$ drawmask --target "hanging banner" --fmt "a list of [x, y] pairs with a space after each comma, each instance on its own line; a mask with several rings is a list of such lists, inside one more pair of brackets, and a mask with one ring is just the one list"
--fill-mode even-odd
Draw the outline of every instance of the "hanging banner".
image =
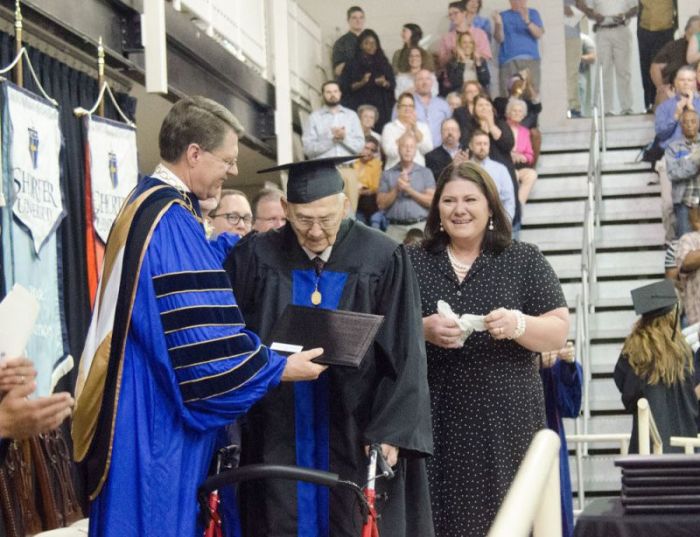
[[34, 363], [37, 370], [37, 395], [45, 395], [51, 392], [56, 381], [73, 367], [73, 360], [66, 352], [66, 335], [64, 318], [61, 273], [60, 242], [56, 229], [65, 215], [60, 178], [60, 154], [62, 143], [58, 109], [47, 101], [8, 82], [1, 84], [2, 106], [2, 188], [7, 206], [1, 210], [4, 287], [9, 290], [16, 284], [20, 284], [32, 294], [39, 304], [39, 313], [25, 353]]
[[13, 212], [16, 217], [27, 229], [32, 236], [35, 252], [38, 253], [45, 241], [55, 230], [65, 215], [60, 185], [60, 163], [61, 135], [58, 109], [49, 103], [28, 92], [6, 84], [6, 95], [7, 121], [10, 131], [10, 137], [5, 139], [12, 145], [8, 157], [11, 175], [14, 185]]
[[136, 130], [125, 124], [100, 118], [87, 116], [85, 120], [88, 147], [90, 155], [89, 168], [91, 187], [94, 229], [102, 244], [106, 243], [112, 225], [127, 195], [136, 186], [138, 178], [138, 170], [136, 136]]

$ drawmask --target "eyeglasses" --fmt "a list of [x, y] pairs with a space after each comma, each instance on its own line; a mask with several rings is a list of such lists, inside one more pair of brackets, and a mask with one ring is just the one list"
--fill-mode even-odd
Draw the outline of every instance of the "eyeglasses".
[[228, 223], [234, 226], [239, 224], [240, 221], [243, 221], [245, 225], [251, 225], [253, 218], [251, 214], [241, 215], [237, 213], [233, 212], [231, 213], [222, 213], [211, 215], [210, 214], [211, 218], [225, 217]]
[[217, 160], [226, 166], [226, 172], [229, 172], [233, 168], [237, 166], [237, 159], [225, 159], [221, 157], [210, 151], [202, 149], [203, 151], [213, 156]]
[[293, 217], [292, 219], [296, 224], [298, 228], [307, 230], [312, 228], [314, 224], [318, 223], [318, 224], [322, 229], [327, 230], [332, 228], [338, 224], [341, 218], [339, 215], [330, 215], [324, 217], [318, 218], [306, 217], [308, 216]]

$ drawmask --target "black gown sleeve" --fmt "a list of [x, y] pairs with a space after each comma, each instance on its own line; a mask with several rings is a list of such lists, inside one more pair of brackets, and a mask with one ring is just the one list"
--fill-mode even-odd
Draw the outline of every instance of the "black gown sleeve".
[[378, 314], [385, 316], [384, 321], [376, 339], [377, 368], [384, 372], [374, 391], [375, 395], [371, 405], [371, 417], [365, 432], [365, 440], [369, 443], [377, 442], [390, 444], [399, 447], [401, 456], [424, 456], [432, 453], [432, 427], [427, 379], [427, 366], [422, 326], [420, 294], [417, 280], [405, 249], [402, 245], [394, 251], [391, 264], [383, 273], [378, 286]]
[[634, 413], [637, 407], [637, 401], [644, 396], [643, 391], [644, 382], [637, 376], [630, 365], [626, 356], [621, 354], [616, 364], [613, 377], [616, 385], [621, 394], [622, 402], [627, 412]]

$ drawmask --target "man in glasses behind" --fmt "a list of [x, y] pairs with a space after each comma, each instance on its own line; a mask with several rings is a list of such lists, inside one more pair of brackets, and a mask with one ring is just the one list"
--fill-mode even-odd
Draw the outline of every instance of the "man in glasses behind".
[[250, 204], [245, 194], [238, 190], [230, 189], [226, 189], [221, 192], [218, 204], [208, 215], [213, 227], [213, 236], [217, 236], [226, 232], [244, 236], [251, 231], [253, 218]]

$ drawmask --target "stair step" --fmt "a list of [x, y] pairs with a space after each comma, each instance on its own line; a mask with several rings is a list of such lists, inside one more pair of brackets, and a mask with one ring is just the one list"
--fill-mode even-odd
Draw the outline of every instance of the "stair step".
[[[654, 115], [638, 115], [636, 116], [612, 117], [606, 117], [606, 139], [608, 148], [621, 147], [642, 147], [649, 143], [654, 137]], [[591, 120], [587, 118], [570, 120], [566, 126], [543, 131], [542, 152], [553, 151], [574, 150], [588, 147], [590, 143]]]
[[[659, 246], [664, 244], [664, 231], [661, 223], [648, 224], [602, 225], [599, 231], [597, 244], [600, 249], [647, 247]], [[573, 227], [522, 229], [520, 239], [524, 242], [536, 244], [543, 252], [553, 252], [569, 250], [580, 250], [582, 246], [583, 230], [582, 226]]]
[[[648, 251], [604, 252], [597, 253], [595, 257], [597, 274], [598, 278], [622, 276], [651, 275], [656, 275], [663, 278], [663, 267], [665, 251], [661, 250], [650, 250]], [[581, 254], [551, 254], [546, 256], [560, 279], [580, 278], [581, 273]]]
[[[541, 155], [537, 165], [537, 171], [540, 176], [551, 175], [557, 175], [586, 174], [588, 169], [589, 153], [585, 152], [577, 152]], [[639, 149], [613, 149], [606, 152], [603, 164], [603, 171], [637, 171], [649, 170], [649, 163], [635, 161], [639, 154]]]
[[[652, 172], [641, 172], [624, 174], [606, 173], [602, 175], [603, 191], [603, 197], [637, 195], [651, 195], [660, 193], [660, 187], [657, 181], [659, 176]], [[567, 177], [541, 177], [535, 184], [530, 195], [530, 200], [587, 198], [587, 175], [572, 175]]]
[[[584, 483], [584, 489], [586, 493], [597, 492], [614, 492], [619, 494], [621, 486], [621, 473], [620, 468], [614, 465], [614, 460], [621, 455], [598, 455], [586, 457], [582, 460]], [[576, 469], [576, 460], [574, 456], [569, 456], [569, 464], [571, 477], [572, 491], [578, 491], [578, 475]], [[578, 507], [576, 501], [574, 506]]]
[[590, 347], [590, 362], [592, 374], [612, 373], [621, 352], [623, 345], [622, 341], [618, 343], [593, 343]]
[[595, 378], [590, 381], [589, 388], [589, 406], [592, 411], [615, 411], [624, 412], [624, 408], [621, 401], [621, 395], [612, 378]]
[[[632, 425], [632, 415], [628, 414], [620, 414], [618, 415], [594, 415], [589, 418], [588, 427], [588, 434], [630, 434]], [[589, 449], [619, 449], [620, 442], [606, 442], [602, 443], [589, 444]], [[566, 434], [571, 435], [576, 434], [575, 419], [564, 419], [563, 421]], [[583, 421], [580, 417], [579, 422], [580, 434], [584, 434], [583, 427]], [[568, 449], [573, 450], [575, 445], [569, 442]]]
[[[598, 281], [596, 285], [596, 296], [593, 300], [593, 304], [597, 307], [631, 307], [632, 303], [630, 292], [633, 289], [658, 281], [658, 278], [651, 279], [646, 278], [642, 279], [619, 280], [609, 281]], [[576, 298], [581, 292], [581, 282], [567, 282], [561, 285], [570, 308], [576, 307]]]
[[[590, 337], [592, 340], [601, 339], [623, 339], [628, 335], [637, 317], [632, 309], [628, 310], [597, 311], [591, 316], [589, 316], [589, 327]], [[569, 337], [573, 338], [575, 334], [576, 324], [576, 312], [571, 315]]]
[[[585, 201], [550, 201], [527, 204], [523, 209], [523, 225], [545, 225], [551, 223], [583, 223], [585, 208]], [[604, 200], [602, 202], [601, 221], [607, 221], [651, 220], [661, 218], [661, 204], [658, 198], [645, 197], [641, 198], [627, 198]]]

